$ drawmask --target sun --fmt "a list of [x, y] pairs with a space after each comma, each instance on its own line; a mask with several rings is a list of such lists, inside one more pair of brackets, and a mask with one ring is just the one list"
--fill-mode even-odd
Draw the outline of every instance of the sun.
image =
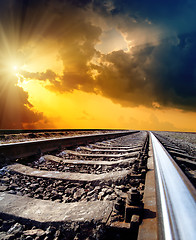
[[19, 66], [16, 65], [12, 66], [12, 69], [15, 71], [19, 70], [18, 69], [18, 67]]
[[19, 72], [20, 74], [21, 67], [17, 66], [19, 65], [14, 64], [10, 66], [11, 70], [10, 68], [10, 72], [14, 75], [18, 77]]

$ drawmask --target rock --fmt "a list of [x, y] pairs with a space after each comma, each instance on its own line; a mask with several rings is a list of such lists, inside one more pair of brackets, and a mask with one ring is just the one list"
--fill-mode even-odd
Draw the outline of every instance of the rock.
[[85, 195], [89, 196], [93, 194], [94, 192], [94, 190], [87, 192], [87, 194]]
[[80, 240], [79, 235], [80, 234], [76, 234], [73, 240]]
[[38, 136], [36, 134], [32, 133], [28, 134], [28, 137], [31, 138], [36, 138]]
[[50, 226], [46, 229], [45, 233], [48, 237], [48, 235], [53, 235], [55, 233], [56, 229], [54, 227]]
[[3, 177], [1, 180], [2, 183], [9, 183], [10, 182], [10, 178], [6, 177]]
[[56, 155], [59, 157], [63, 157], [67, 155], [68, 155], [66, 151], [62, 151], [62, 152]]
[[49, 196], [45, 196], [44, 195], [43, 200], [49, 200], [51, 198]]
[[89, 197], [87, 195], [83, 195], [80, 200], [82, 201], [86, 199], [86, 197]]
[[105, 192], [109, 189], [105, 187], [106, 188], [102, 188], [102, 190], [100, 191]]
[[109, 188], [106, 190], [106, 194], [112, 194], [113, 193], [113, 189]]
[[68, 195], [69, 195], [73, 194], [73, 190], [75, 189], [71, 188], [68, 188], [66, 189], [65, 189], [64, 193]]
[[41, 170], [43, 170], [47, 171], [48, 169], [48, 167], [41, 167]]
[[115, 200], [117, 197], [118, 196], [114, 193], [113, 192], [110, 196], [111, 198], [111, 200]]
[[30, 229], [32, 230], [27, 230], [23, 232], [23, 235], [27, 236], [36, 237], [36, 236], [40, 237], [45, 235], [45, 231], [41, 229]]
[[35, 240], [30, 236], [28, 236], [24, 239], [27, 240]]
[[50, 193], [54, 196], [58, 195], [58, 192], [55, 190], [54, 190]]
[[38, 183], [34, 183], [34, 184], [29, 185], [30, 188], [35, 189], [40, 186], [39, 185]]
[[35, 193], [34, 198], [39, 199], [39, 195], [37, 193], [36, 195]]
[[108, 195], [104, 197], [103, 200], [105, 201], [109, 201], [114, 200], [112, 196], [110, 195]]
[[14, 189], [18, 187], [19, 186], [15, 183], [12, 183], [10, 186], [10, 190], [16, 190]]
[[82, 196], [83, 194], [84, 196], [85, 192], [83, 188], [78, 189], [74, 194], [73, 197], [75, 199], [80, 199]]
[[85, 186], [86, 190], [87, 189], [91, 187], [91, 183], [87, 183]]
[[12, 190], [11, 190], [7, 192], [11, 194], [16, 194], [16, 191]]
[[55, 234], [55, 238], [59, 237], [61, 235], [61, 231], [58, 229]]
[[12, 234], [15, 235], [21, 231], [22, 229], [22, 225], [19, 223], [15, 223], [17, 224], [13, 224], [15, 225], [13, 226], [8, 230], [8, 234]]
[[0, 192], [2, 192], [6, 191], [8, 187], [6, 186], [0, 186]]
[[21, 192], [17, 192], [17, 195], [22, 196], [23, 196], [23, 193]]
[[94, 191], [98, 192], [101, 188], [100, 186], [96, 186], [94, 189]]
[[70, 229], [75, 232], [77, 232], [80, 228], [78, 223], [72, 222], [70, 226]]
[[100, 192], [98, 195], [98, 199], [101, 200], [102, 200], [105, 195], [105, 192]]
[[6, 232], [0, 232], [0, 239], [5, 239], [6, 235], [7, 236]]
[[121, 190], [115, 189], [115, 192], [117, 196], [121, 196], [123, 193]]
[[67, 201], [69, 198], [70, 197], [63, 196], [62, 199], [63, 202], [67, 202]]
[[58, 191], [63, 192], [65, 189], [65, 187], [63, 186], [58, 186], [57, 189]]
[[99, 194], [95, 193], [91, 196], [91, 199], [89, 200], [94, 201], [98, 199], [98, 195]]
[[40, 164], [45, 162], [45, 158], [42, 156], [41, 156], [38, 161], [39, 165]]
[[13, 234], [8, 234], [2, 239], [5, 240], [14, 240], [15, 239], [15, 235]]
[[119, 189], [123, 190], [122, 189], [126, 186], [122, 185], [119, 185], [118, 187], [118, 185], [114, 188]]

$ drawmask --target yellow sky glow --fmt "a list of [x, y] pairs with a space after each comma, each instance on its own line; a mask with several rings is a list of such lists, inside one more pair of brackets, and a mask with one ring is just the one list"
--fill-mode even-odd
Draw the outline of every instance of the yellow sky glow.
[[40, 82], [32, 80], [21, 84], [24, 90], [29, 93], [29, 100], [37, 111], [44, 112], [44, 114], [53, 124], [55, 128], [64, 128], [65, 126], [68, 128], [115, 128], [134, 129], [155, 130], [196, 131], [195, 121], [196, 117], [196, 113], [183, 112], [177, 109], [163, 109], [165, 110], [152, 109], [144, 107], [134, 107], [136, 108], [123, 107], [119, 104], [115, 104], [111, 100], [96, 94], [87, 93], [77, 90], [70, 93], [63, 93], [63, 94], [52, 92], [44, 87]]

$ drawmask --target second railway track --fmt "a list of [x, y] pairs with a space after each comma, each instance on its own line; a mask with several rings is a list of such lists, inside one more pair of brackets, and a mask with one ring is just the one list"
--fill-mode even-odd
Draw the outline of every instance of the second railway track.
[[[100, 134], [62, 139], [42, 141], [34, 143], [11, 144], [8, 148], [1, 146], [2, 165], [0, 183], [0, 239], [68, 239], [150, 239], [165, 238], [163, 220], [160, 224], [162, 216], [160, 212], [160, 202], [156, 200], [155, 191], [155, 176], [158, 168], [154, 168], [155, 155], [153, 154], [154, 146], [149, 138], [149, 133], [142, 131], [132, 132], [125, 131], [121, 133]], [[191, 187], [191, 193], [195, 202], [195, 188]], [[12, 151], [14, 144], [17, 148]], [[179, 230], [177, 236], [182, 235]], [[194, 231], [191, 236], [196, 236]], [[174, 237], [169, 239], [179, 239]]]

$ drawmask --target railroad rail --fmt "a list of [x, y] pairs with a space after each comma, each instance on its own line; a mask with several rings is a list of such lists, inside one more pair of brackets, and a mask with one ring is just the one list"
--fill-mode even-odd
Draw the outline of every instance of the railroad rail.
[[157, 196], [158, 211], [159, 217], [159, 239], [195, 239], [196, 237], [196, 196], [196, 191], [195, 189], [181, 170], [169, 154], [164, 148], [154, 135], [151, 132], [151, 137], [154, 155], [155, 169]]
[[[65, 239], [102, 239], [132, 239], [136, 240], [151, 239], [196, 239], [196, 219], [196, 190], [189, 181], [166, 150], [153, 134], [142, 131], [126, 131], [124, 132], [69, 137], [57, 139], [33, 141], [24, 143], [6, 144], [0, 146], [1, 158], [6, 166], [0, 170], [0, 239]], [[185, 160], [190, 166], [195, 166], [190, 158]], [[179, 149], [180, 157], [187, 156], [185, 152]], [[177, 152], [175, 146], [169, 146], [171, 151]]]
[[170, 141], [170, 142], [161, 135], [156, 133], [155, 135], [156, 137], [165, 148], [175, 161], [191, 182], [194, 186], [196, 189], [196, 156], [192, 154], [190, 155], [186, 148], [182, 148], [178, 146]]
[[100, 134], [96, 134], [82, 135], [70, 137], [64, 137], [52, 139], [40, 140], [24, 142], [15, 143], [3, 144], [0, 145], [0, 157], [1, 161], [6, 160], [12, 160], [18, 158], [22, 158], [32, 156], [32, 155], [44, 153], [48, 151], [52, 151], [59, 150], [66, 147], [71, 147], [83, 144], [87, 144], [92, 143], [97, 141], [101, 141], [126, 135], [138, 132], [139, 131], [119, 131], [121, 132], [108, 133]]

